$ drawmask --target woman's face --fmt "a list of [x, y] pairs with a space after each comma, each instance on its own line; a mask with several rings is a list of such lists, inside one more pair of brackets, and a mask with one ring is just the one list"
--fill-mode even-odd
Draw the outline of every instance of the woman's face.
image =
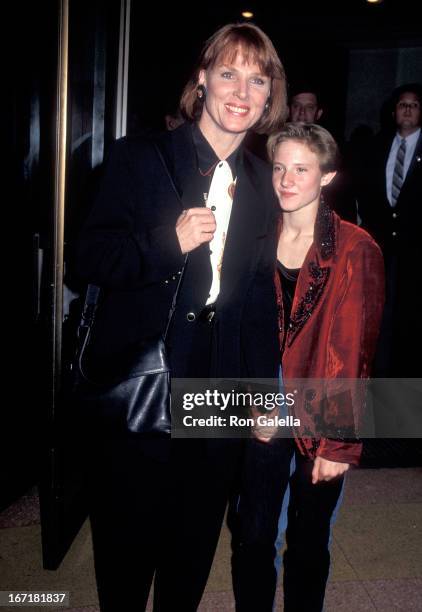
[[265, 105], [270, 94], [271, 79], [261, 73], [261, 68], [256, 64], [246, 63], [240, 48], [233, 61], [221, 64], [217, 63], [213, 68], [201, 71], [199, 77], [199, 84], [204, 85], [206, 89], [206, 96], [202, 114], [199, 123], [202, 128], [229, 133], [240, 134], [244, 133], [259, 121], [264, 111]]
[[323, 174], [321, 170], [318, 157], [306, 144], [293, 140], [287, 140], [277, 145], [274, 153], [272, 178], [273, 186], [282, 210], [286, 212], [292, 212], [309, 207], [313, 209], [318, 207], [321, 187], [329, 183], [334, 176], [334, 172]]

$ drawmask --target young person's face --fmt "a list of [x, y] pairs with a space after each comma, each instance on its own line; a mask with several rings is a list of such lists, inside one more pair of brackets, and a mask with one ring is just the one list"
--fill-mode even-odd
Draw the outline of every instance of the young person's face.
[[297, 122], [314, 123], [318, 121], [322, 113], [322, 109], [319, 108], [317, 98], [314, 93], [300, 93], [292, 98], [290, 106], [290, 120], [293, 122]]
[[258, 64], [245, 62], [241, 49], [239, 49], [233, 61], [226, 63], [218, 63], [210, 69], [201, 71], [199, 77], [199, 84], [204, 85], [206, 89], [206, 96], [202, 114], [199, 123], [200, 127], [236, 134], [244, 134], [258, 122], [264, 111], [267, 100], [270, 94], [271, 78], [263, 74]]
[[334, 176], [334, 172], [322, 174], [318, 157], [306, 144], [295, 140], [287, 140], [277, 145], [273, 157], [273, 170], [272, 177], [273, 187], [278, 198], [281, 209], [285, 212], [294, 212], [308, 207], [313, 210], [318, 207], [320, 197], [321, 187], [328, 184]]

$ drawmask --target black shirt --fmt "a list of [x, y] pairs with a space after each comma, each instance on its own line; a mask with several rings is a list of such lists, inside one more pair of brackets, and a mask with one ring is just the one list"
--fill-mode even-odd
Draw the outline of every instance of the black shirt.
[[[196, 325], [208, 298], [212, 280], [212, 273], [209, 242], [205, 242], [189, 253], [183, 279], [178, 296], [177, 305], [167, 339], [167, 345], [170, 350], [171, 371], [174, 377], [183, 378], [206, 378], [209, 374], [209, 361], [211, 353], [211, 326]], [[191, 128], [192, 138], [196, 155], [196, 163], [186, 177], [182, 184], [182, 202], [185, 209], [196, 207], [205, 206], [214, 169], [220, 160], [196, 124], [192, 124]], [[238, 158], [239, 148], [227, 158], [233, 174]], [[194, 315], [194, 322], [187, 319], [188, 312]]]
[[[282, 289], [284, 319], [284, 328], [287, 329], [290, 322], [292, 306], [298, 278], [300, 272], [300, 268], [296, 269], [290, 269], [286, 267], [279, 261], [277, 261], [277, 268], [280, 278]], [[281, 350], [284, 351], [284, 344]], [[286, 336], [284, 333], [284, 339]]]
[[[184, 195], [183, 200], [187, 207], [205, 206], [214, 170], [220, 160], [213, 149], [204, 136], [197, 124], [192, 124], [192, 137], [197, 159], [196, 167], [194, 172], [189, 178], [186, 185], [182, 185]], [[237, 168], [240, 146], [226, 160], [232, 172], [233, 178], [237, 176]], [[189, 200], [192, 203], [188, 204]]]

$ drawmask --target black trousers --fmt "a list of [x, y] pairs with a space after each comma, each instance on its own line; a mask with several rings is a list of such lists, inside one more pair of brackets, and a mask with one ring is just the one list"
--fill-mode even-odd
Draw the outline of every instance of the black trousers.
[[110, 436], [96, 444], [92, 462], [90, 516], [93, 542], [95, 570], [101, 612], [140, 611], [145, 609], [155, 570], [165, 547], [163, 526], [170, 520], [170, 484], [169, 459], [161, 460], [146, 453], [141, 442], [135, 437], [114, 438]]
[[237, 612], [272, 612], [277, 579], [274, 563], [276, 555], [275, 543], [278, 531], [278, 523], [284, 495], [289, 479], [291, 457], [296, 453], [296, 469], [290, 478], [290, 499], [286, 537], [287, 549], [284, 556], [284, 608], [286, 612], [318, 612], [322, 610], [326, 584], [329, 570], [330, 558], [328, 547], [330, 532], [330, 521], [342, 488], [343, 478], [313, 485], [311, 479], [313, 464], [296, 451], [294, 440], [287, 438], [278, 438], [267, 444], [252, 439], [248, 444], [241, 476], [240, 494], [236, 516], [233, 543], [232, 572]]
[[231, 494], [242, 447], [241, 440], [172, 440], [171, 457], [162, 462], [145, 454], [138, 440], [129, 438], [124, 440], [108, 440], [101, 452], [97, 450], [97, 467], [92, 482], [91, 522], [98, 593], [102, 612], [141, 611], [145, 609], [154, 574], [154, 611], [161, 612], [179, 610], [195, 612], [200, 602], [212, 564], [228, 499]]
[[228, 500], [232, 492], [237, 473], [242, 446], [240, 440], [222, 439], [224, 440], [206, 439], [202, 440], [173, 440], [172, 493], [173, 503], [169, 509], [166, 540], [167, 546], [158, 566], [155, 582], [154, 611], [159, 612], [173, 612], [178, 609], [187, 612], [195, 612], [199, 605], [211, 568]]
[[[210, 439], [140, 440], [136, 435], [118, 438], [111, 436], [96, 446], [93, 463], [91, 519], [97, 585], [102, 612], [141, 612], [145, 608], [154, 575], [154, 612], [195, 611], [199, 605], [211, 568], [228, 500], [231, 495], [238, 472], [243, 445], [242, 440]], [[189, 340], [192, 347], [189, 368], [184, 367], [185, 359], [180, 355], [179, 368], [174, 363], [174, 371], [178, 376], [205, 377], [209, 375], [213, 326], [201, 320]]]

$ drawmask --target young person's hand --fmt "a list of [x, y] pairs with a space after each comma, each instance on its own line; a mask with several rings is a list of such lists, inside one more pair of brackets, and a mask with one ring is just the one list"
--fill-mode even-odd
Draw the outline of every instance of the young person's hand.
[[332, 479], [342, 475], [349, 469], [350, 465], [351, 464], [332, 461], [325, 459], [319, 456], [315, 458], [312, 473], [312, 483], [316, 484], [319, 482], [332, 480]]

